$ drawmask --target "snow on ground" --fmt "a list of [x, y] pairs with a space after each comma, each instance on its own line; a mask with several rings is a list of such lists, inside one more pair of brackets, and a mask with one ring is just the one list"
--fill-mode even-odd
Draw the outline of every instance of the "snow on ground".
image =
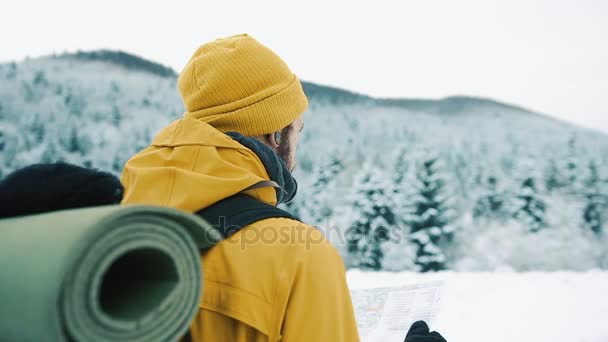
[[407, 273], [365, 272], [352, 270], [347, 273], [350, 290], [379, 287], [388, 287], [439, 280], [444, 280], [439, 314], [435, 323], [431, 328], [440, 332], [449, 342], [499, 342], [503, 341], [592, 342], [608, 342], [608, 271], [591, 271], [583, 273], [567, 272], [542, 273], [538, 272], [522, 273], [509, 272], [487, 273], [463, 273], [445, 272], [430, 274]]

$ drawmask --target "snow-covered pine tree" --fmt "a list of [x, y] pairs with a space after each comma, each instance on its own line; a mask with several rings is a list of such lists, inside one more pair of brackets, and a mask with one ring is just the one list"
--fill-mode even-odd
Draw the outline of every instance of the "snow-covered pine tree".
[[585, 198], [586, 202], [583, 211], [583, 216], [585, 228], [590, 230], [597, 234], [601, 233], [603, 230], [604, 220], [604, 216], [603, 212], [605, 211], [606, 203], [606, 199], [604, 195], [591, 193], [586, 193]]
[[598, 187], [601, 183], [601, 178], [599, 168], [595, 160], [591, 160], [589, 163], [588, 168], [588, 173], [585, 182], [584, 182], [586, 187], [591, 188]]
[[41, 156], [40, 161], [42, 163], [51, 163], [61, 161], [63, 161], [63, 159], [57, 148], [56, 143], [52, 140], [47, 143], [47, 144]]
[[486, 187], [473, 208], [473, 217], [476, 219], [482, 218], [491, 219], [504, 220], [508, 218], [508, 213], [504, 191], [499, 191], [498, 180], [496, 176], [488, 176], [486, 182]]
[[537, 232], [547, 226], [546, 212], [547, 208], [545, 202], [539, 195], [535, 179], [531, 176], [530, 176], [523, 179], [520, 186], [513, 199], [513, 217], [522, 222], [532, 232]]
[[5, 75], [6, 79], [9, 80], [13, 80], [16, 78], [18, 71], [18, 67], [16, 63], [14, 62], [12, 62], [8, 64], [8, 69]]
[[68, 152], [73, 153], [81, 152], [81, 148], [79, 138], [78, 132], [78, 128], [74, 125], [69, 129], [69, 134], [67, 138], [62, 140], [64, 147]]
[[563, 167], [564, 168], [563, 173], [565, 177], [565, 181], [569, 192], [575, 194], [579, 193], [580, 189], [580, 183], [579, 185], [581, 171], [582, 167], [582, 163], [580, 159], [579, 154], [576, 137], [573, 136], [568, 143], [568, 154], [565, 159]]
[[312, 185], [315, 187], [322, 187], [330, 183], [344, 168], [343, 162], [339, 156], [338, 152], [334, 152], [330, 154], [328, 162], [317, 170], [317, 176], [314, 184]]
[[432, 154], [422, 159], [417, 166], [415, 178], [411, 183], [412, 193], [408, 195], [408, 212], [404, 220], [411, 228], [411, 240], [417, 247], [416, 258], [415, 262], [421, 272], [437, 271], [446, 269], [446, 257], [444, 251], [452, 241], [454, 229], [450, 222], [453, 212], [450, 201], [450, 196], [447, 189], [446, 178], [439, 156]]
[[567, 182], [564, 176], [557, 163], [554, 159], [550, 159], [545, 170], [544, 178], [545, 182], [545, 186], [548, 192], [552, 192], [556, 190], [560, 189], [566, 186]]
[[362, 254], [360, 260], [358, 267], [362, 269], [374, 270], [375, 271], [380, 271], [382, 268], [384, 256], [384, 253], [381, 245], [383, 241], [374, 239], [370, 244], [365, 246], [360, 253]]
[[512, 194], [509, 199], [509, 210], [512, 217], [522, 223], [531, 232], [537, 232], [547, 226], [547, 205], [544, 199], [541, 195], [541, 190], [539, 186], [539, 179], [542, 179], [542, 172], [538, 167], [537, 158], [533, 154], [520, 158], [514, 169], [514, 182]]
[[402, 147], [397, 150], [396, 157], [394, 167], [393, 179], [397, 189], [401, 187], [400, 186], [403, 182], [406, 177], [409, 170], [409, 162], [407, 154], [407, 149], [404, 147]]
[[604, 219], [605, 219], [604, 214], [608, 201], [603, 182], [601, 180], [599, 169], [597, 163], [592, 160], [589, 164], [589, 173], [587, 178], [585, 181], [585, 191], [584, 195], [585, 201], [585, 206], [583, 210], [584, 227], [599, 235], [603, 231]]
[[111, 123], [116, 127], [120, 127], [121, 123], [122, 123], [123, 117], [119, 107], [117, 105], [113, 105], [111, 115]]
[[355, 182], [351, 198], [353, 210], [353, 216], [346, 234], [349, 254], [356, 260], [354, 264], [361, 268], [377, 270], [381, 269], [384, 255], [382, 248], [382, 244], [390, 239], [390, 234], [398, 229], [395, 212], [391, 186], [388, 177], [378, 168], [368, 164], [362, 169]]
[[565, 151], [564, 153], [554, 156], [555, 158], [550, 159], [547, 164], [544, 171], [544, 185], [547, 191], [550, 193], [560, 190], [570, 194], [575, 194], [580, 193], [581, 187], [581, 175], [583, 168], [583, 164], [579, 156], [580, 151], [578, 149], [575, 137], [571, 137], [568, 141], [566, 149], [559, 149]]
[[334, 181], [343, 170], [344, 166], [342, 160], [337, 152], [331, 153], [327, 162], [320, 165], [315, 168], [313, 174], [314, 182], [311, 191], [311, 195], [306, 203], [306, 219], [315, 226], [322, 225], [332, 214], [334, 209], [332, 203], [336, 196], [333, 185]]
[[393, 196], [393, 200], [396, 205], [395, 210], [399, 221], [403, 224], [404, 205], [406, 201], [408, 186], [406, 183], [408, 178], [410, 177], [409, 172], [410, 172], [411, 156], [408, 155], [407, 147], [403, 146], [398, 148], [394, 155], [392, 179], [393, 184], [392, 188]]

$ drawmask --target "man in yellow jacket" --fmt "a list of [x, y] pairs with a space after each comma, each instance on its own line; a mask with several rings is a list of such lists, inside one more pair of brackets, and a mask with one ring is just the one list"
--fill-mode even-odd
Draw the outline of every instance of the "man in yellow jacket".
[[[299, 135], [303, 125], [302, 115], [307, 106], [307, 100], [298, 79], [277, 55], [248, 35], [240, 35], [214, 41], [201, 46], [194, 54], [180, 75], [178, 85], [187, 111], [183, 117], [162, 130], [149, 147], [138, 153], [127, 162], [122, 177], [125, 193], [123, 202], [169, 206], [194, 213], [236, 194], [243, 193], [273, 206], [290, 200], [295, 194], [297, 186], [291, 172], [295, 166], [295, 154]], [[338, 253], [315, 228], [287, 218], [268, 218], [249, 225], [203, 254], [204, 289], [199, 311], [191, 326], [192, 341], [355, 341], [359, 339], [343, 263]]]

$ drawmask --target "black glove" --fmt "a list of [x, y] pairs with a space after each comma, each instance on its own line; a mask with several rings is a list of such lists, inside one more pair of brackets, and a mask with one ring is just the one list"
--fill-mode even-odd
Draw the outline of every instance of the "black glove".
[[447, 342], [437, 331], [429, 332], [429, 328], [427, 324], [423, 321], [417, 321], [411, 326], [405, 338], [404, 342]]

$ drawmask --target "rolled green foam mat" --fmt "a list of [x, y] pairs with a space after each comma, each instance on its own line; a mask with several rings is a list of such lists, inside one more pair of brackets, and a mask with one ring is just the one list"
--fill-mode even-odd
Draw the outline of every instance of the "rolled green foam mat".
[[95, 208], [71, 210], [0, 220], [0, 341], [177, 341], [188, 329], [191, 320], [197, 311], [202, 291], [202, 268], [200, 262], [200, 252], [220, 240], [219, 234], [203, 220], [193, 215], [166, 208], [143, 206], [108, 206]]

